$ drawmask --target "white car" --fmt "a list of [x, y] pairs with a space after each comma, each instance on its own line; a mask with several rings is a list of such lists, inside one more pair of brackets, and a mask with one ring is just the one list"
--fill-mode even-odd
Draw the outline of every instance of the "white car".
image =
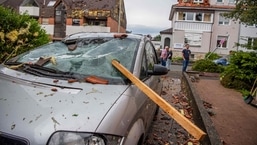
[[113, 59], [117, 60], [135, 76], [159, 94], [161, 93], [162, 83], [160, 79], [160, 75], [167, 74], [167, 69], [158, 63], [156, 53], [153, 45], [149, 39], [143, 35], [104, 33], [78, 33], [69, 36], [62, 41], [50, 43], [27, 52], [10, 59], [4, 64], [0, 65], [0, 144], [3, 145], [134, 145], [143, 143], [158, 106], [115, 68], [111, 63]]

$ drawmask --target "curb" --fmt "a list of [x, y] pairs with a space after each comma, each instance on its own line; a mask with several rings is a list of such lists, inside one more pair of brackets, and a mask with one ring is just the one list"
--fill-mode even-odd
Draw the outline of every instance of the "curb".
[[223, 144], [217, 131], [214, 126], [212, 121], [208, 113], [203, 105], [203, 101], [200, 98], [195, 88], [190, 79], [188, 74], [184, 72], [183, 74], [182, 72], [182, 78], [181, 83], [186, 87], [181, 89], [185, 89], [187, 95], [189, 100], [190, 100], [192, 108], [193, 108], [193, 119], [196, 125], [204, 131], [205, 131], [207, 135], [205, 137], [201, 142], [202, 145], [223, 145]]

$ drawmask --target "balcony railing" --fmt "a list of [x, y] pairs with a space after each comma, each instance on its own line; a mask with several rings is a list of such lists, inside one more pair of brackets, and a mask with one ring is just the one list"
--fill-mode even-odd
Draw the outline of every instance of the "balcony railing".
[[174, 29], [179, 30], [200, 31], [211, 32], [212, 30], [212, 23], [201, 23], [191, 22], [177, 21], [176, 23], [175, 21]]
[[19, 8], [19, 12], [22, 14], [26, 12], [28, 15], [33, 16], [39, 17], [39, 7], [29, 6], [20, 6]]

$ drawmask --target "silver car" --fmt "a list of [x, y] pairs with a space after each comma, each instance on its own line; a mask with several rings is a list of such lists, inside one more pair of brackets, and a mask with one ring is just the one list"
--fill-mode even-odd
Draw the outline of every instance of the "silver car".
[[111, 60], [116, 59], [134, 75], [159, 94], [161, 93], [162, 84], [160, 77], [168, 72], [166, 68], [158, 64], [156, 53], [153, 45], [149, 39], [143, 35], [104, 33], [77, 33], [67, 37], [61, 41], [47, 44], [10, 59], [0, 66], [0, 144], [3, 145], [131, 145], [142, 144], [146, 136], [158, 106], [123, 75], [112, 65]]

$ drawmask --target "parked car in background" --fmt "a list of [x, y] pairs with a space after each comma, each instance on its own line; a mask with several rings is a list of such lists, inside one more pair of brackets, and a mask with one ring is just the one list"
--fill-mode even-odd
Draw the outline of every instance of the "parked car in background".
[[223, 57], [218, 59], [213, 60], [214, 63], [218, 65], [222, 65], [225, 66], [229, 64], [229, 62], [227, 58]]
[[158, 106], [116, 69], [111, 63], [113, 59], [117, 60], [133, 74], [147, 85], [158, 94], [161, 94], [162, 83], [160, 80], [160, 76], [168, 73], [167, 69], [159, 64], [157, 58], [154, 46], [148, 38], [142, 35], [105, 33], [77, 33], [67, 37], [61, 41], [48, 44], [22, 54], [10, 59], [0, 66], [0, 144], [7, 145], [12, 145], [16, 144], [23, 145], [110, 145], [132, 145], [141, 144], [145, 138]]

